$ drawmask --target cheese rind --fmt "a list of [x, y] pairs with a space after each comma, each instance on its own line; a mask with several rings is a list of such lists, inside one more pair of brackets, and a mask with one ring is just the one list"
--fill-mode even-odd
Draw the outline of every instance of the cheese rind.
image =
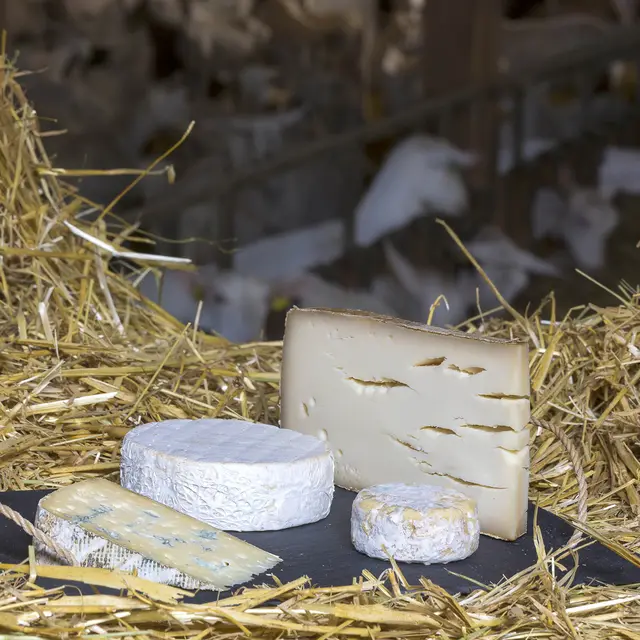
[[279, 530], [319, 521], [329, 514], [334, 492], [334, 458], [326, 444], [317, 438], [269, 425], [226, 419], [202, 419], [198, 420], [173, 420], [143, 425], [132, 430], [124, 438], [121, 453], [121, 482], [122, 486], [220, 529], [235, 531]]
[[367, 488], [359, 492], [353, 503], [351, 521], [351, 536], [354, 547], [360, 552], [374, 558], [387, 559], [391, 557], [397, 561], [429, 564], [450, 562], [464, 559], [473, 554], [479, 546], [480, 526], [475, 502], [459, 492], [430, 485], [409, 485], [398, 483], [391, 483]]
[[284, 344], [281, 390], [281, 426], [326, 439], [335, 455], [336, 485], [356, 491], [380, 483], [432, 484], [460, 491], [477, 502], [482, 534], [513, 541], [526, 532], [528, 506], [530, 417], [528, 348], [525, 342], [500, 340], [435, 328], [368, 313], [319, 309], [293, 309], [287, 316]]
[[[75, 557], [81, 566], [136, 571], [139, 576], [157, 582], [189, 589], [222, 590], [248, 581], [254, 576], [274, 567], [280, 558], [194, 519], [103, 479], [80, 482], [58, 490], [40, 500], [34, 526]], [[46, 564], [65, 564], [64, 560], [47, 546], [34, 539], [37, 561]]]

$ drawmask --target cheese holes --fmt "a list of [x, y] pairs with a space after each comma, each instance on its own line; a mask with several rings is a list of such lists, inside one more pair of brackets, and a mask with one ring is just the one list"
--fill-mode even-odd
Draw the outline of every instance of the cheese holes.
[[396, 380], [384, 378], [380, 380], [366, 380], [353, 377], [349, 377], [344, 380], [353, 387], [358, 394], [363, 394], [370, 395], [378, 393], [386, 393], [390, 390], [400, 388], [411, 388], [407, 384]]
[[315, 398], [311, 397], [305, 404], [305, 402], [301, 403], [301, 410], [304, 417], [308, 417], [310, 414], [310, 409], [314, 407], [315, 407], [316, 403]]
[[522, 400], [529, 400], [529, 395], [517, 395], [501, 393], [477, 394], [481, 397], [487, 399], [503, 400], [507, 401]]
[[453, 371], [469, 376], [474, 376], [487, 370], [482, 367], [475, 367], [461, 368], [454, 364], [452, 364], [447, 368]]
[[389, 435], [389, 438], [397, 444], [414, 452], [420, 453], [424, 455], [428, 455], [428, 452], [422, 449], [418, 446], [410, 443], [406, 441], [400, 439], [394, 436]]
[[513, 428], [508, 426], [502, 425], [495, 425], [495, 426], [475, 424], [464, 424], [459, 428], [469, 429], [473, 429], [486, 432], [518, 432]]
[[450, 429], [442, 427], [432, 426], [424, 426], [419, 429], [422, 431], [430, 431], [441, 434], [446, 435], [452, 435], [458, 437], [462, 437], [454, 431]]
[[375, 380], [366, 380], [350, 377], [346, 379], [348, 380], [362, 386], [384, 387], [388, 388], [403, 387], [408, 387], [408, 385], [399, 381], [390, 379], [383, 379], [379, 381]]
[[441, 365], [447, 359], [444, 357], [438, 357], [436, 358], [432, 358], [426, 359], [415, 364], [414, 367], [436, 367]]
[[447, 478], [463, 486], [476, 487], [494, 490], [503, 490], [507, 487], [499, 487], [477, 483], [465, 480], [461, 478], [444, 473], [438, 473], [432, 472], [428, 474], [431, 475]]
[[518, 454], [521, 450], [510, 449], [500, 446], [497, 447], [497, 448], [507, 453], [514, 455]]
[[[472, 376], [486, 371], [486, 368], [474, 366], [463, 368], [454, 364], [450, 364], [448, 369], [464, 375]], [[438, 357], [434, 358], [429, 358], [421, 361], [415, 364], [414, 367], [440, 367], [445, 361], [447, 357]]]

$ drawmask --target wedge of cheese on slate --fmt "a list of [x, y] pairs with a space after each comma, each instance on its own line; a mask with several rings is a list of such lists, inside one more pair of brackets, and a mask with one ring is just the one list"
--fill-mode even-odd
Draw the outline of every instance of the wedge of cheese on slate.
[[499, 340], [440, 329], [363, 312], [297, 308], [290, 311], [286, 320], [281, 386], [281, 424], [285, 428], [326, 439], [335, 453], [336, 485], [356, 491], [372, 485], [393, 482], [434, 484], [460, 491], [477, 501], [482, 534], [513, 541], [526, 532], [529, 476], [529, 442], [530, 392], [527, 345], [523, 342]]
[[269, 425], [229, 419], [202, 419], [198, 420], [172, 420], [143, 425], [132, 430], [125, 437], [122, 444], [120, 481], [122, 486], [221, 529], [235, 531], [279, 530], [315, 522], [324, 518], [329, 514], [334, 492], [334, 459], [326, 444], [317, 438]]
[[[194, 519], [103, 479], [94, 479], [80, 482], [58, 490], [40, 500], [34, 525], [77, 559], [81, 566], [117, 569], [127, 572], [136, 571], [138, 576], [160, 583], [188, 589], [223, 590], [249, 581], [252, 577], [270, 569], [280, 562], [280, 558]], [[53, 550], [34, 539], [37, 563], [45, 564], [66, 564]]]
[[478, 549], [480, 530], [476, 503], [472, 499], [457, 491], [432, 485], [410, 485], [399, 483], [390, 483], [367, 488], [359, 492], [352, 505], [351, 528], [351, 539], [356, 550], [373, 558], [387, 559], [391, 557], [397, 561], [428, 564], [452, 562], [469, 557]]

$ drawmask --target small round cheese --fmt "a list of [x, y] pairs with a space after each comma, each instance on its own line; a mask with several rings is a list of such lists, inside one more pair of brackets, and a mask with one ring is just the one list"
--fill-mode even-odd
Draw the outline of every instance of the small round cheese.
[[360, 552], [374, 558], [387, 559], [391, 557], [397, 561], [428, 564], [449, 562], [464, 559], [474, 553], [479, 545], [480, 525], [475, 501], [457, 491], [430, 485], [410, 485], [398, 483], [389, 483], [366, 488], [359, 492], [352, 505], [351, 536], [354, 547]]
[[278, 530], [315, 522], [324, 518], [329, 514], [334, 492], [334, 459], [326, 444], [318, 438], [269, 425], [229, 419], [202, 419], [198, 420], [172, 420], [143, 425], [132, 430], [125, 437], [122, 444], [120, 478], [122, 486], [223, 530], [242, 531]]

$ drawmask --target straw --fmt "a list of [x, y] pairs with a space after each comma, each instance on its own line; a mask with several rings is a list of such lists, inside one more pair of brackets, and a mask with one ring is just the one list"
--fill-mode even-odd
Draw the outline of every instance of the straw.
[[[17, 82], [15, 69], [7, 61], [1, 69], [0, 124], [0, 357], [0, 490], [54, 489], [90, 477], [118, 478], [120, 441], [131, 428], [141, 423], [174, 418], [233, 417], [278, 424], [281, 342], [235, 345], [185, 326], [142, 297], [129, 282], [110, 268], [112, 254], [126, 251], [122, 239], [136, 234], [109, 211], [96, 222], [87, 224], [77, 217], [89, 206], [66, 185], [44, 151], [35, 118]], [[262, 638], [471, 638], [475, 639], [640, 638], [640, 586], [573, 585], [580, 550], [577, 532], [563, 549], [549, 550], [535, 522], [536, 564], [495, 586], [470, 582], [471, 594], [451, 596], [425, 578], [411, 586], [395, 564], [381, 577], [366, 571], [351, 584], [316, 589], [311, 575], [283, 585], [273, 576], [258, 587], [239, 590], [234, 596], [199, 605], [189, 603], [189, 593], [125, 574], [76, 566], [38, 567], [31, 552], [23, 565], [0, 565], [0, 627], [4, 633], [37, 638], [136, 638], [189, 639], [257, 637]], [[581, 545], [596, 539], [635, 565], [640, 542], [638, 434], [640, 362], [640, 293], [623, 283], [607, 308], [586, 304], [565, 317], [557, 318], [552, 294], [534, 312], [462, 326], [465, 331], [529, 339], [532, 392], [532, 443], [530, 499], [569, 522], [583, 536]], [[40, 586], [41, 577], [78, 581], [94, 586], [94, 593], [86, 596]], [[163, 261], [134, 256], [141, 271]], [[102, 594], [102, 588], [118, 589], [120, 596]]]

